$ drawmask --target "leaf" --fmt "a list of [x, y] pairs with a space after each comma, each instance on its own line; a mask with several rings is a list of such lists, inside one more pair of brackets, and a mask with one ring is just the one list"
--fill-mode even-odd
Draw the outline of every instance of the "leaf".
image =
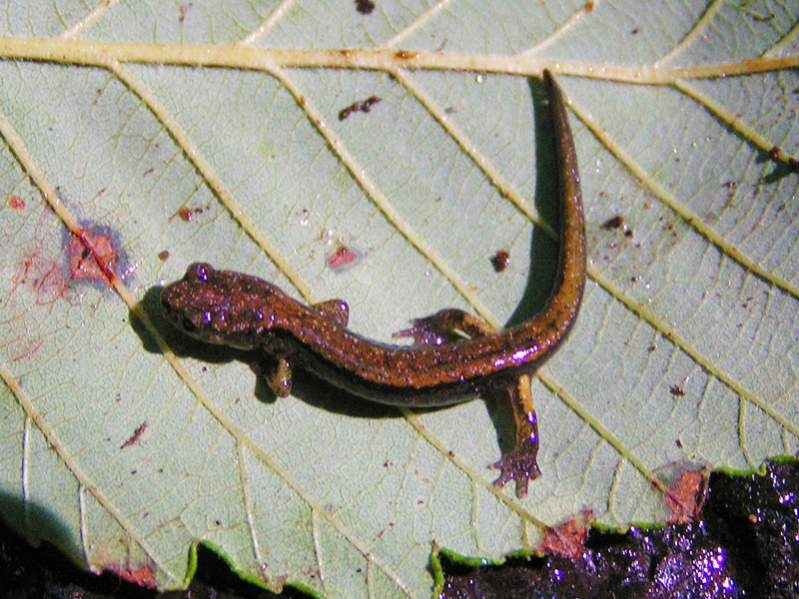
[[[433, 543], [461, 554], [499, 560], [510, 551], [536, 549], [548, 527], [589, 509], [598, 523], [619, 528], [638, 521], [665, 521], [672, 509], [664, 499], [674, 472], [697, 466], [752, 470], [770, 455], [796, 455], [799, 432], [797, 180], [797, 10], [764, 3], [562, 3], [381, 2], [367, 15], [350, 2], [294, 3], [118, 3], [8, 6], [0, 40], [0, 176], [3, 182], [0, 353], [3, 514], [31, 539], [47, 538], [92, 571], [111, 569], [146, 586], [181, 587], [193, 573], [196, 543], [211, 544], [244, 576], [272, 589], [291, 584], [324, 596], [421, 596], [431, 592], [429, 557]], [[306, 301], [347, 297], [353, 330], [386, 341], [410, 319], [450, 305], [476, 311], [496, 324], [531, 316], [549, 289], [553, 256], [551, 144], [535, 110], [542, 68], [552, 68], [569, 98], [582, 175], [590, 242], [590, 279], [579, 322], [563, 349], [537, 374], [533, 387], [542, 428], [541, 476], [523, 501], [490, 485], [507, 425], [481, 401], [420, 413], [356, 403], [332, 388], [301, 381], [295, 397], [272, 401], [245, 355], [196, 346], [169, 329], [157, 312], [158, 286], [179, 276], [196, 259], [266, 277]], [[362, 258], [357, 265], [335, 273], [324, 260], [341, 245]], [[340, 121], [339, 111], [374, 96], [381, 101]], [[511, 256], [506, 272], [495, 273], [489, 258], [502, 248]]]

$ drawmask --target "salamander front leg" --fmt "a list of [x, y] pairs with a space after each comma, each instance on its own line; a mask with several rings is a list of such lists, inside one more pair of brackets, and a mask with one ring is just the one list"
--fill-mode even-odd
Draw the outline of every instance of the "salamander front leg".
[[530, 375], [524, 374], [510, 381], [510, 384], [503, 386], [497, 385], [487, 390], [486, 394], [488, 398], [511, 403], [515, 424], [515, 440], [513, 448], [490, 467], [500, 470], [500, 475], [493, 484], [501, 487], [511, 480], [515, 480], [517, 497], [526, 497], [529, 482], [540, 476], [541, 472], [537, 462], [537, 455], [539, 447], [539, 438], [537, 417], [533, 406]]

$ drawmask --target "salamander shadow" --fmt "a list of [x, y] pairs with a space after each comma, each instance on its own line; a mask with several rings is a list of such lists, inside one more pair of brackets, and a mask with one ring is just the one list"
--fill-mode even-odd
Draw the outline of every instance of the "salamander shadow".
[[[536, 179], [534, 193], [535, 206], [542, 220], [551, 225], [553, 230], [558, 231], [560, 207], [557, 166], [555, 151], [555, 134], [549, 113], [544, 84], [541, 80], [530, 78], [527, 83], [530, 90], [533, 107], [534, 132], [531, 138], [533, 145], [532, 152], [535, 157], [535, 167]], [[551, 294], [558, 268], [559, 242], [553, 239], [540, 227], [534, 227], [529, 254], [529, 265], [526, 286], [519, 303], [508, 320], [506, 326], [515, 326], [529, 319], [543, 308]]]

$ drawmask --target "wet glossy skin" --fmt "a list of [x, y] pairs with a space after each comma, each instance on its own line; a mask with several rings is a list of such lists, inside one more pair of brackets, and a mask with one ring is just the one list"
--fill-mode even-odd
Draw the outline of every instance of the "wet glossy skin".
[[[529, 375], [549, 357], [569, 332], [577, 316], [584, 290], [586, 254], [581, 192], [574, 147], [561, 92], [551, 75], [545, 71], [545, 79], [556, 140], [555, 149], [558, 166], [559, 194], [561, 199], [559, 274], [548, 302], [540, 312], [521, 325], [497, 331], [480, 319], [459, 310], [448, 309], [415, 321], [412, 328], [400, 334], [414, 337], [415, 345], [391, 345], [369, 340], [347, 329], [348, 309], [346, 303], [337, 299], [307, 307], [263, 279], [237, 272], [217, 270], [205, 263], [190, 264], [184, 278], [167, 286], [160, 297], [165, 316], [182, 331], [203, 341], [245, 349], [262, 349], [277, 360], [277, 366], [267, 382], [277, 395], [286, 396], [291, 390], [291, 370], [295, 367], [306, 369], [334, 385], [369, 400], [410, 407], [449, 405], [477, 393], [490, 396], [509, 395], [516, 421], [516, 447], [496, 465], [503, 470], [497, 484], [503, 484], [512, 478], [517, 481], [517, 495], [526, 492], [527, 481], [539, 474], [535, 461], [538, 445], [537, 423], [529, 392]], [[462, 331], [470, 337], [453, 340], [453, 331]]]

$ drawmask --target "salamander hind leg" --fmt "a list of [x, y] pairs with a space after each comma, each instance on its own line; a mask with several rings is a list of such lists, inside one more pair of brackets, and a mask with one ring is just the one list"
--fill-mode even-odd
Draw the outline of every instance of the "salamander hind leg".
[[428, 316], [412, 320], [412, 327], [394, 333], [392, 337], [412, 337], [416, 345], [440, 345], [460, 339], [480, 337], [490, 335], [496, 332], [495, 328], [482, 319], [459, 309], [449, 308]]
[[517, 498], [526, 496], [529, 482], [540, 476], [541, 472], [537, 462], [539, 439], [537, 417], [533, 406], [530, 376], [525, 374], [520, 376], [509, 385], [492, 387], [485, 392], [486, 398], [510, 402], [513, 412], [515, 424], [515, 442], [511, 450], [504, 454], [500, 460], [490, 466], [501, 471], [500, 474], [493, 484], [502, 487], [511, 480], [515, 481]]

